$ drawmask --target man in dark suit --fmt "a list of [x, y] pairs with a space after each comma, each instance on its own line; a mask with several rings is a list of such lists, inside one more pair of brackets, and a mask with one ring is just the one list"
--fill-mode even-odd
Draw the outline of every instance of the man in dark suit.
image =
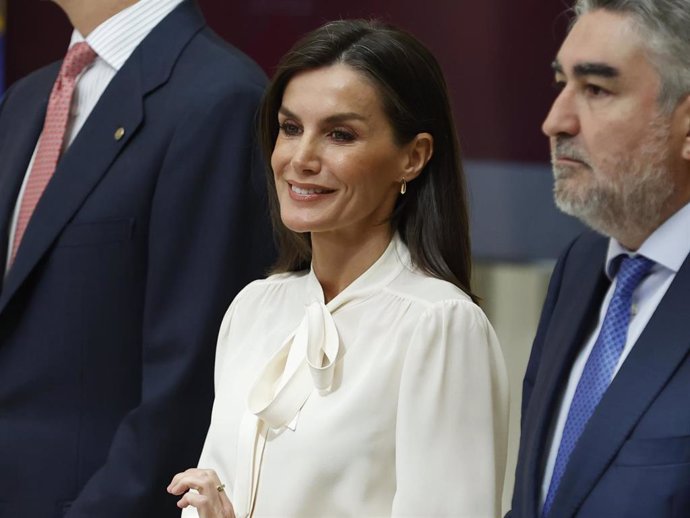
[[273, 248], [264, 201], [263, 176], [255, 154], [253, 120], [266, 78], [253, 62], [212, 34], [192, 0], [57, 0], [76, 28], [66, 60], [35, 72], [9, 89], [0, 108], [0, 246], [4, 269], [0, 299], [0, 518], [116, 518], [163, 518], [180, 514], [165, 488], [173, 474], [197, 462], [210, 417], [215, 341], [222, 315], [237, 291], [267, 269]]
[[550, 138], [557, 205], [567, 213], [577, 216], [595, 230], [576, 239], [560, 258], [553, 274], [524, 381], [521, 438], [511, 518], [687, 518], [690, 514], [690, 224], [690, 2], [686, 0], [579, 0], [575, 7], [576, 19], [552, 66], [560, 91], [542, 128]]

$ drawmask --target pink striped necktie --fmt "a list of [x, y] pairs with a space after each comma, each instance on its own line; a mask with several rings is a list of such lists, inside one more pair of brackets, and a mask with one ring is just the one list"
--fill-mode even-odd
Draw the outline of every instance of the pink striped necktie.
[[17, 220], [14, 239], [12, 247], [10, 265], [13, 263], [32, 214], [50, 179], [54, 173], [63, 148], [63, 143], [69, 117], [72, 99], [78, 76], [84, 69], [94, 61], [97, 55], [86, 42], [81, 42], [72, 46], [65, 57], [50, 96], [43, 128], [32, 168], [29, 173]]

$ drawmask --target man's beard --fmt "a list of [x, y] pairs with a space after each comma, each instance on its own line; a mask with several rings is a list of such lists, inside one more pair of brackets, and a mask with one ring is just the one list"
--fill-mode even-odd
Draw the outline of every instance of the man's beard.
[[[552, 155], [554, 178], [554, 196], [556, 204], [560, 210], [579, 219], [596, 231], [620, 239], [646, 237], [662, 223], [662, 211], [674, 190], [673, 178], [668, 165], [668, 146], [670, 131], [668, 120], [660, 116], [650, 124], [649, 138], [633, 157], [614, 157], [603, 161], [600, 168], [595, 170], [590, 159], [569, 139], [558, 137]], [[562, 166], [555, 163], [556, 156], [580, 160], [592, 168], [581, 165], [576, 169], [569, 166]], [[582, 181], [582, 175], [590, 175], [587, 179], [576, 186], [568, 183]]]

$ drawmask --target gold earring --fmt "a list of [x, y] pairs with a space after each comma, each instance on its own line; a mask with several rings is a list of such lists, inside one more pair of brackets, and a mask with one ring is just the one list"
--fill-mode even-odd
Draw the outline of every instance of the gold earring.
[[400, 194], [404, 195], [406, 193], [407, 187], [407, 183], [404, 177], [401, 181]]

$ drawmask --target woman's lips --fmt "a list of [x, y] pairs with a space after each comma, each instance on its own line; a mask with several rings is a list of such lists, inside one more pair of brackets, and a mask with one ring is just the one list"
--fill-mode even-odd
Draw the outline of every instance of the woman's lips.
[[297, 184], [288, 182], [290, 198], [299, 201], [308, 201], [320, 199], [336, 191], [335, 190], [326, 188], [321, 186], [306, 184]]

